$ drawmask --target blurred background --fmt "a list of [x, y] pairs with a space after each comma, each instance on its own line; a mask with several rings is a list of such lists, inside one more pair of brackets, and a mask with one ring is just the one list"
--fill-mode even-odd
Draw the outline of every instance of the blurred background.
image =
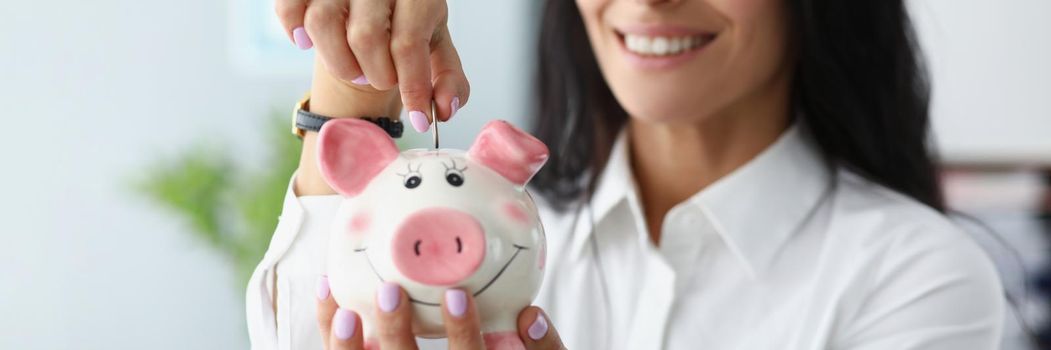
[[[7, 131], [0, 140], [1, 179], [7, 199], [0, 202], [0, 235], [0, 349], [247, 349], [243, 308], [244, 282], [268, 243], [298, 151], [296, 140], [288, 134], [290, 107], [309, 86], [311, 53], [293, 49], [272, 14], [272, 0], [96, 1], [51, 0], [0, 3], [0, 102]], [[1023, 328], [1047, 340], [1049, 299], [1048, 236], [1051, 232], [1051, 57], [1051, 0], [910, 0], [910, 5], [933, 76], [933, 112], [938, 151], [943, 155], [946, 187], [952, 207], [978, 220], [959, 218], [997, 261], [1023, 323], [1009, 316], [1004, 349], [1027, 349]], [[443, 131], [443, 145], [465, 148], [486, 120], [499, 117], [527, 127], [538, 1], [450, 0], [450, 28], [472, 85], [472, 101]], [[427, 138], [407, 131], [406, 146], [423, 145]]]

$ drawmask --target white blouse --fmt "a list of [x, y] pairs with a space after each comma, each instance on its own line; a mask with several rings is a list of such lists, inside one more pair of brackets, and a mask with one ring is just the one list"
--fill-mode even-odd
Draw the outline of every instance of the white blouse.
[[[803, 130], [795, 125], [753, 160], [671, 209], [664, 218], [659, 247], [651, 243], [629, 165], [627, 137], [620, 136], [589, 205], [569, 204], [570, 209], [559, 213], [538, 197], [549, 246], [547, 275], [535, 304], [545, 309], [568, 349], [830, 349], [873, 350], [944, 349], [948, 350], [995, 349], [999, 343], [1005, 311], [1005, 296], [994, 266], [980, 247], [946, 217], [916, 201], [865, 180], [847, 170], [828, 168]], [[322, 271], [328, 225], [340, 202], [339, 196], [295, 197], [290, 185], [280, 221], [267, 252], [248, 283], [247, 322], [253, 349], [321, 349], [315, 314], [315, 284]], [[423, 341], [422, 349], [445, 349], [443, 341]]]

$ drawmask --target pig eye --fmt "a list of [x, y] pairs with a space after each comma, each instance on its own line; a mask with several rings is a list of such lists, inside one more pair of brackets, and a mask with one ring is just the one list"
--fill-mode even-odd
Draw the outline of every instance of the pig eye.
[[422, 167], [422, 164], [417, 165], [415, 170], [413, 169], [412, 164], [406, 163], [406, 173], [399, 173], [396, 175], [402, 176], [404, 180], [403, 185], [409, 189], [413, 189], [419, 186], [422, 182], [422, 178], [419, 171], [420, 167]]
[[457, 173], [451, 172], [446, 175], [446, 179], [449, 184], [455, 187], [457, 187], [461, 186], [464, 182], [463, 176]]
[[416, 175], [412, 175], [412, 176], [407, 177], [404, 182], [404, 186], [409, 189], [413, 189], [419, 186], [422, 182], [422, 178]]
[[451, 186], [458, 187], [464, 184], [464, 179], [463, 172], [467, 169], [466, 165], [461, 167], [456, 164], [455, 159], [453, 159], [450, 164], [443, 163], [446, 169], [446, 180]]

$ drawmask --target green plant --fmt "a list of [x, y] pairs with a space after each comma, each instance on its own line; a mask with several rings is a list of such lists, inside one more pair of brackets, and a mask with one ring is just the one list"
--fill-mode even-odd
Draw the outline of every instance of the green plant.
[[266, 138], [267, 157], [259, 170], [251, 170], [227, 148], [206, 144], [199, 144], [173, 157], [164, 157], [150, 165], [135, 182], [136, 190], [158, 205], [185, 220], [191, 227], [193, 235], [229, 259], [234, 266], [240, 285], [244, 285], [267, 248], [281, 211], [290, 176], [297, 167], [301, 143], [290, 135], [285, 117], [273, 117], [267, 127]]

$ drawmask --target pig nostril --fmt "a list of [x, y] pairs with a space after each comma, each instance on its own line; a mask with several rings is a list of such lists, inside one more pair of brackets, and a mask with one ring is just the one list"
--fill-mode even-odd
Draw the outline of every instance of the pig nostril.
[[461, 253], [462, 251], [462, 242], [460, 237], [458, 235], [455, 240], [456, 240], [457, 246], [457, 253]]
[[422, 240], [417, 240], [414, 245], [414, 248], [416, 256], [420, 256], [421, 255], [420, 250], [420, 246], [422, 242]]

